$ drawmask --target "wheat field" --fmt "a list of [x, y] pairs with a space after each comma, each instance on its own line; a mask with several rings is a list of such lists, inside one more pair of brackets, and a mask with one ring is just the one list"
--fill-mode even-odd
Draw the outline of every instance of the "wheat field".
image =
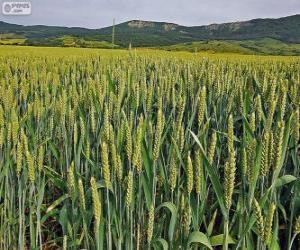
[[225, 249], [275, 249], [300, 249], [300, 158], [299, 149], [300, 57], [273, 57], [191, 53], [176, 53], [146, 50], [107, 50], [32, 48], [16, 48], [7, 46], [0, 49], [0, 249]]

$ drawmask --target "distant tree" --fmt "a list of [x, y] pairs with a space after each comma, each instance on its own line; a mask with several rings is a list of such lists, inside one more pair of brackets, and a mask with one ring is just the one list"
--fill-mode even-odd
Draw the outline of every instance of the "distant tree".
[[115, 17], [113, 20], [112, 35], [112, 48], [114, 48], [115, 40]]

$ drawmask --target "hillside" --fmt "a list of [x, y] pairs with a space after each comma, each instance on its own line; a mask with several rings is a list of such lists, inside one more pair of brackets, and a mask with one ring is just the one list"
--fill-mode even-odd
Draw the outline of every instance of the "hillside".
[[[204, 40], [250, 40], [264, 38], [271, 38], [279, 40], [283, 42], [292, 43], [300, 43], [300, 15], [291, 16], [277, 19], [255, 19], [250, 21], [218, 24], [213, 24], [205, 26], [198, 26], [188, 27], [170, 23], [154, 22], [135, 20], [120, 24], [116, 26], [116, 42], [122, 45], [126, 45], [130, 42], [136, 46], [156, 46], [167, 45]], [[112, 26], [100, 30], [99, 33], [105, 39], [111, 39]]]
[[[233, 50], [238, 47], [242, 47], [242, 51], [247, 52], [268, 53], [275, 54], [272, 48], [275, 42], [276, 54], [300, 54], [299, 46], [293, 44], [300, 43], [300, 15], [294, 15], [292, 16], [275, 19], [256, 19], [248, 21], [206, 25], [189, 27], [171, 23], [134, 20], [116, 25], [115, 28], [115, 44], [122, 47], [128, 47], [130, 43], [135, 47], [162, 47], [174, 45], [178, 44], [201, 43], [205, 44], [205, 41], [210, 41], [214, 40], [223, 41], [223, 45], [231, 46]], [[0, 43], [6, 43], [5, 35], [9, 34], [17, 37], [10, 37], [10, 39], [14, 39], [18, 38], [19, 45], [22, 38], [25, 45], [47, 46], [72, 46], [72, 44], [79, 47], [101, 47], [103, 43], [105, 47], [112, 47], [112, 27], [108, 27], [99, 29], [91, 29], [76, 27], [64, 27], [37, 25], [31, 26], [25, 26], [0, 22]], [[66, 36], [75, 42], [67, 45], [62, 42]], [[268, 45], [266, 48], [263, 46]]]
[[285, 43], [275, 39], [267, 38], [261, 38], [263, 39], [235, 41], [237, 40], [216, 40], [193, 42], [183, 43], [167, 46], [163, 46], [159, 48], [161, 49], [171, 51], [186, 51], [193, 52], [206, 51], [216, 53], [231, 53], [252, 54], [265, 55], [263, 54], [282, 55], [300, 55], [300, 44]]

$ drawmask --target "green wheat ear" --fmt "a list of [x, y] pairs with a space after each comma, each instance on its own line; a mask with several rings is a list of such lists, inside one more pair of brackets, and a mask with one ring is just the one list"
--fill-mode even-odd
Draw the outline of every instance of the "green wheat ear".
[[42, 170], [44, 166], [44, 154], [45, 154], [44, 150], [44, 146], [42, 145], [41, 145], [38, 150], [38, 155], [37, 164], [39, 171], [43, 171]]
[[204, 115], [206, 107], [206, 87], [204, 86], [203, 88], [202, 86], [199, 97], [198, 112], [198, 123], [199, 131], [202, 124], [204, 117]]
[[17, 150], [16, 165], [16, 170], [17, 176], [21, 176], [20, 175], [22, 168], [23, 152], [23, 144], [22, 142], [18, 142], [17, 145]]
[[269, 168], [269, 146], [270, 136], [270, 132], [266, 131], [265, 131], [263, 135], [262, 142], [262, 150], [261, 163], [261, 167], [260, 172], [262, 176], [266, 176], [268, 168]]
[[264, 219], [262, 213], [261, 208], [259, 204], [255, 198], [253, 200], [253, 207], [255, 214], [256, 219], [256, 223], [258, 230], [259, 235], [261, 239], [264, 239], [265, 233]]
[[74, 166], [74, 162], [72, 162], [68, 170], [67, 180], [68, 184], [68, 190], [71, 197], [73, 198], [75, 193], [74, 194], [75, 190], [75, 183]]
[[67, 250], [68, 244], [67, 245], [68, 237], [67, 235], [66, 235], [64, 235], [63, 240], [63, 250]]
[[194, 174], [195, 180], [195, 190], [198, 195], [200, 194], [201, 190], [202, 181], [203, 177], [203, 169], [202, 162], [201, 153], [198, 149], [195, 154], [195, 176]]
[[18, 139], [19, 125], [18, 117], [16, 112], [15, 109], [12, 109], [11, 116], [11, 125], [12, 141], [15, 146], [16, 144]]
[[256, 121], [255, 112], [252, 112], [251, 114], [249, 123], [251, 131], [254, 133], [256, 129]]
[[282, 157], [282, 149], [283, 139], [284, 135], [285, 125], [283, 121], [279, 121], [281, 122], [278, 122], [278, 131], [277, 131], [274, 144], [275, 144], [274, 149], [274, 157], [273, 164], [274, 170], [278, 168], [280, 165]]
[[6, 137], [7, 143], [10, 147], [12, 140], [12, 124], [10, 123], [8, 123], [7, 128], [7, 134]]
[[261, 122], [263, 113], [261, 101], [261, 97], [259, 94], [255, 99], [255, 104], [254, 102], [256, 117], [257, 126], [259, 126], [260, 122]]
[[94, 135], [96, 134], [96, 128], [95, 113], [95, 108], [93, 104], [92, 105], [90, 111], [90, 118], [91, 128]]
[[152, 239], [153, 235], [154, 219], [154, 207], [152, 204], [149, 210], [148, 219], [147, 237], [147, 242], [150, 243]]
[[294, 233], [296, 234], [300, 234], [300, 216], [298, 216], [295, 222], [294, 229]]
[[30, 182], [33, 183], [35, 180], [35, 169], [34, 158], [28, 150], [24, 153], [26, 153], [26, 159], [28, 167], [28, 173]]
[[127, 207], [129, 208], [132, 202], [133, 186], [133, 172], [130, 170], [127, 177], [127, 185], [125, 201]]
[[271, 130], [270, 134], [269, 143], [269, 149], [268, 158], [269, 156], [268, 161], [268, 163], [266, 171], [267, 175], [268, 174], [271, 167], [274, 161], [275, 154], [274, 150], [275, 151], [274, 134]]
[[164, 118], [163, 113], [161, 108], [160, 107], [157, 113], [157, 120], [155, 136], [154, 142], [153, 153], [153, 161], [157, 161], [157, 160], [159, 156], [161, 140], [161, 138], [163, 130], [164, 122]]
[[178, 131], [178, 135], [179, 143], [178, 141], [179, 147], [179, 151], [182, 152], [184, 148], [185, 144], [185, 131], [183, 126], [181, 124]]
[[4, 128], [0, 128], [0, 148], [1, 150], [4, 144]]
[[175, 154], [173, 154], [172, 158], [171, 158], [169, 174], [170, 178], [169, 176], [169, 182], [171, 191], [174, 192], [175, 188], [176, 188], [177, 176], [177, 164], [175, 158]]
[[83, 209], [86, 210], [86, 205], [85, 196], [83, 184], [81, 179], [79, 179], [78, 184], [79, 193], [80, 203]]
[[100, 223], [101, 213], [101, 205], [99, 196], [98, 192], [97, 185], [96, 181], [94, 177], [92, 177], [90, 181], [92, 194], [93, 209], [94, 213], [95, 225], [95, 230], [97, 231], [99, 227]]
[[82, 140], [84, 140], [85, 139], [85, 135], [86, 131], [85, 123], [82, 117], [80, 115], [80, 135]]
[[227, 209], [230, 209], [232, 202], [232, 197], [234, 189], [235, 182], [236, 164], [236, 160], [234, 146], [234, 132], [233, 117], [234, 116], [230, 115], [228, 121], [228, 138], [227, 138], [228, 156], [229, 158], [225, 165], [224, 170], [224, 179], [225, 199], [225, 204]]
[[121, 182], [122, 184], [123, 176], [123, 166], [121, 158], [119, 154], [117, 154], [117, 159], [116, 172], [117, 178], [120, 184]]
[[253, 180], [254, 168], [255, 161], [255, 157], [257, 142], [255, 139], [252, 139], [247, 146], [246, 150], [247, 152], [247, 177], [249, 185]]
[[217, 140], [217, 135], [215, 130], [213, 130], [211, 137], [211, 139], [208, 151], [208, 160], [211, 165], [213, 162], [214, 157], [216, 148]]
[[73, 129], [73, 140], [74, 146], [76, 146], [78, 142], [78, 131], [77, 124], [75, 121]]
[[131, 162], [132, 154], [132, 139], [131, 128], [129, 122], [130, 121], [126, 121], [125, 129], [126, 145], [126, 150], [128, 161]]
[[139, 125], [138, 125], [136, 138], [135, 143], [133, 158], [133, 164], [136, 168], [138, 173], [140, 174], [142, 170], [142, 149], [143, 131], [143, 117], [140, 117], [139, 121]]
[[109, 186], [111, 182], [110, 181], [110, 171], [108, 155], [108, 148], [106, 143], [104, 142], [101, 147], [101, 157], [102, 169], [102, 173], [106, 188], [107, 187]]
[[[242, 173], [245, 177], [246, 175], [249, 171], [248, 164], [248, 157], [247, 153], [246, 148], [242, 148], [241, 156], [242, 158]], [[250, 174], [251, 176], [251, 173]], [[251, 177], [250, 178], [251, 180]]]
[[276, 205], [273, 203], [271, 203], [269, 209], [267, 217], [265, 221], [264, 237], [264, 241], [267, 243], [269, 243], [271, 239], [272, 229], [273, 223], [273, 219], [276, 208]]
[[293, 111], [292, 118], [292, 127], [291, 131], [292, 131], [291, 133], [293, 138], [294, 138], [295, 143], [299, 142], [300, 136], [300, 123], [299, 106], [297, 109]]
[[187, 192], [190, 196], [190, 194], [193, 189], [193, 181], [194, 177], [192, 160], [191, 161], [190, 154], [188, 154], [187, 165], [186, 169], [187, 173], [186, 172], [187, 176]]
[[182, 226], [184, 231], [184, 235], [187, 236], [188, 236], [188, 235], [190, 231], [191, 221], [191, 217], [192, 213], [191, 208], [187, 202], [184, 211], [183, 209], [182, 220], [182, 224], [183, 224]]

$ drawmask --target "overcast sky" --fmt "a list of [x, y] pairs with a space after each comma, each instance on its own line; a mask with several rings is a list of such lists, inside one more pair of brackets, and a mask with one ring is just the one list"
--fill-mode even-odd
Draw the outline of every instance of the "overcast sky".
[[[50, 0], [31, 0], [32, 8], [32, 14], [29, 16], [4, 16], [1, 11], [0, 20], [13, 23], [34, 25], [35, 24], [40, 24], [64, 26], [75, 26], [93, 28], [97, 28], [110, 26], [114, 17], [118, 23], [134, 19], [171, 22], [187, 26], [226, 22], [253, 19], [253, 18], [280, 17], [296, 14], [300, 14], [300, 0], [147, 0]], [[0, 0], [2, 10], [2, 3], [6, 0]]]

